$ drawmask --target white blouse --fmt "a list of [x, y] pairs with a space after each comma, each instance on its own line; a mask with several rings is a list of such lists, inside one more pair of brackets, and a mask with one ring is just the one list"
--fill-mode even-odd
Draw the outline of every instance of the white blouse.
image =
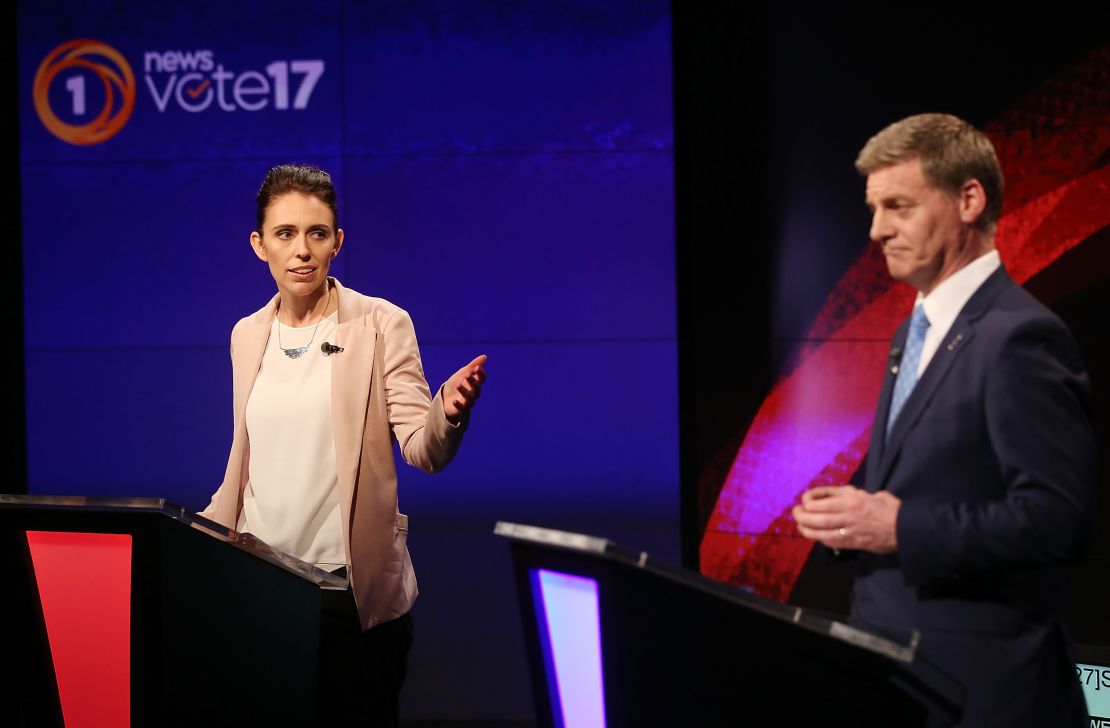
[[[313, 326], [298, 328], [286, 326], [274, 318], [260, 369], [247, 403], [246, 423], [249, 446], [248, 483], [244, 491], [243, 504], [237, 531], [251, 533], [272, 547], [331, 571], [346, 563], [338, 490], [331, 403], [331, 363], [319, 346], [333, 338], [338, 322], [337, 311], [321, 321], [313, 337]], [[297, 359], [288, 358], [278, 346], [279, 326], [282, 345], [288, 350], [312, 342], [306, 352]]]

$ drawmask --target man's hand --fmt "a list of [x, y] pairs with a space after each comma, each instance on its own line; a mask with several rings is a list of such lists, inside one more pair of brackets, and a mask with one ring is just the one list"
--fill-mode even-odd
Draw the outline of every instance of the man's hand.
[[480, 355], [449, 378], [442, 388], [443, 406], [446, 417], [453, 424], [457, 425], [473, 405], [480, 395], [482, 384], [487, 377], [483, 367], [487, 359], [487, 355]]
[[881, 554], [894, 552], [897, 547], [896, 526], [901, 500], [884, 490], [873, 494], [850, 485], [814, 488], [803, 493], [800, 505], [794, 507], [793, 514], [801, 534], [835, 550], [852, 549]]

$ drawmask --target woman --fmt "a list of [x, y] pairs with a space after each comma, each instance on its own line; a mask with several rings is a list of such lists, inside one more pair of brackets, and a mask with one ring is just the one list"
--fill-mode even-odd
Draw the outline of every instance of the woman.
[[343, 247], [344, 233], [338, 226], [335, 188], [326, 172], [309, 166], [283, 165], [270, 169], [257, 196], [257, 229], [249, 236], [254, 253], [268, 265], [279, 292], [264, 308], [236, 323], [231, 338], [234, 402], [234, 438], [224, 480], [203, 515], [325, 569], [350, 576], [347, 592], [325, 592], [320, 693], [321, 720], [358, 720], [361, 725], [395, 725], [412, 628], [408, 612], [418, 592], [406, 546], [407, 517], [398, 512], [392, 440], [396, 439], [406, 462], [428, 472], [438, 472], [452, 460], [485, 377], [483, 354], [455, 373], [433, 398], [424, 377], [413, 326], [406, 312], [383, 299], [364, 296], [327, 276], [330, 264]]

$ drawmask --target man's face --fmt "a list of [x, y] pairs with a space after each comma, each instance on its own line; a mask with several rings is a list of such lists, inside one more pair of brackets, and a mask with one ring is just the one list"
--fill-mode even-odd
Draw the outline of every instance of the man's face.
[[966, 227], [961, 221], [958, 198], [930, 185], [923, 175], [919, 159], [914, 158], [873, 171], [867, 176], [866, 201], [873, 214], [869, 237], [882, 249], [891, 276], [927, 294], [939, 283], [968, 262], [966, 258]]

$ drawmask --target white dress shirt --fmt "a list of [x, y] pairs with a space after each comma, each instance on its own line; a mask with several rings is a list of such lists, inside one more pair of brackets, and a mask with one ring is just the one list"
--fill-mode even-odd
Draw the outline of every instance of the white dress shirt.
[[956, 317], [973, 294], [1001, 265], [1000, 257], [997, 250], [992, 250], [973, 261], [943, 281], [925, 297], [919, 292], [916, 301], [922, 304], [930, 324], [925, 337], [917, 372], [919, 378], [947, 335]]

